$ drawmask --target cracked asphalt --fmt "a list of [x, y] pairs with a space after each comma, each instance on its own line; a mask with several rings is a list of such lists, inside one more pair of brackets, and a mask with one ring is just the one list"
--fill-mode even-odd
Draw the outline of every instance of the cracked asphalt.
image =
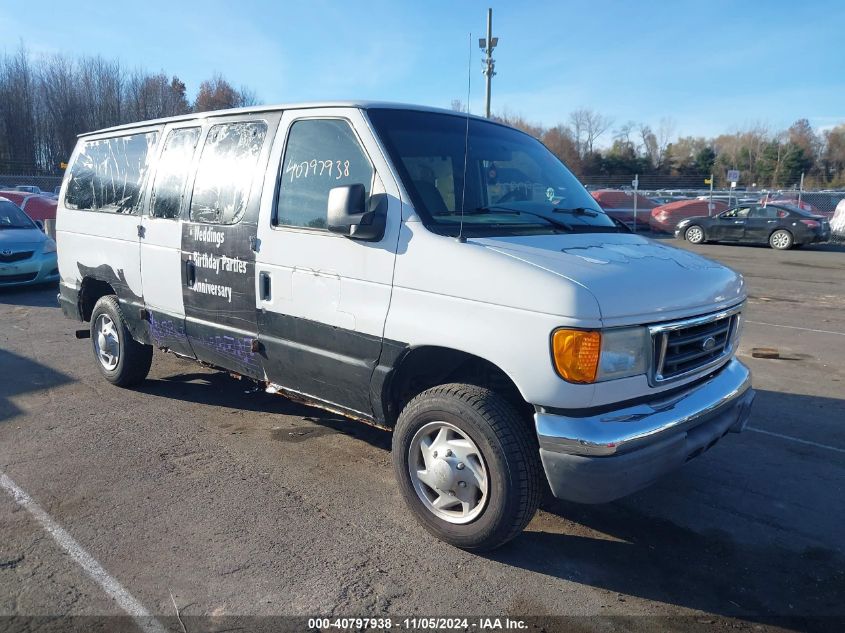
[[[740, 356], [751, 366], [758, 394], [748, 432], [730, 435], [674, 475], [629, 498], [601, 506], [581, 506], [548, 500], [524, 534], [502, 549], [483, 556], [462, 552], [433, 539], [414, 522], [401, 500], [390, 469], [390, 434], [258, 391], [224, 374], [157, 352], [148, 382], [133, 391], [113, 387], [99, 377], [88, 341], [74, 339], [77, 324], [64, 319], [55, 302], [56, 288], [0, 289], [0, 470], [24, 490], [128, 591], [170, 630], [181, 631], [173, 602], [189, 627], [210, 616], [409, 616], [418, 615], [569, 616], [568, 626], [581, 630], [685, 630], [695, 626], [757, 630], [842, 630], [845, 619], [845, 248], [819, 246], [786, 252], [743, 246], [709, 245], [696, 248], [677, 243], [728, 264], [746, 274], [750, 297]], [[0, 630], [61, 630], [71, 617], [122, 615], [121, 609], [13, 498], [0, 489], [0, 617]], [[756, 348], [776, 348], [778, 359], [753, 358]], [[110, 630], [108, 620], [89, 619], [90, 629]]]

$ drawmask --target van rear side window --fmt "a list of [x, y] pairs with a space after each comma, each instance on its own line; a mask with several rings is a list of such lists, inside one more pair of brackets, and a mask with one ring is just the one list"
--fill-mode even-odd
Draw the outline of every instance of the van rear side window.
[[223, 224], [233, 224], [239, 221], [246, 209], [258, 159], [267, 134], [267, 125], [262, 121], [219, 124], [211, 127], [202, 152], [194, 184], [190, 210], [190, 219], [195, 222]]
[[149, 158], [159, 136], [156, 131], [97, 140], [85, 141], [71, 167], [65, 200], [65, 206], [70, 209], [132, 214], [138, 213], [141, 191], [149, 164]]
[[192, 127], [173, 130], [168, 134], [156, 172], [150, 206], [150, 213], [153, 217], [173, 219], [180, 217], [181, 204], [186, 182], [200, 133], [201, 127]]

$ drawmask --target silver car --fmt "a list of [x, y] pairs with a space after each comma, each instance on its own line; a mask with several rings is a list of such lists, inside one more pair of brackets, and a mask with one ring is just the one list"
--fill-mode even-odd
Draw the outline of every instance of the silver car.
[[17, 206], [6, 198], [0, 197], [0, 287], [38, 284], [58, 281], [56, 242], [50, 238]]

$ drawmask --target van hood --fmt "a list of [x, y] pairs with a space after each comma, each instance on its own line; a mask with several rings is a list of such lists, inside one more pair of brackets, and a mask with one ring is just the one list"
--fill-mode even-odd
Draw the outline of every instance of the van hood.
[[651, 322], [712, 311], [744, 301], [746, 293], [743, 279], [740, 274], [712, 260], [638, 235], [626, 233], [597, 233], [589, 234], [477, 238], [472, 241], [489, 249], [558, 275], [587, 289], [598, 302], [602, 320], [607, 326]]

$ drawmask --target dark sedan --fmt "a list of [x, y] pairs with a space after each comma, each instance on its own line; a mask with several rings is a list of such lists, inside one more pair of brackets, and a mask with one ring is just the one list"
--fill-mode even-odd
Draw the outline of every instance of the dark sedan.
[[685, 239], [691, 243], [698, 244], [710, 241], [721, 242], [737, 242], [767, 244], [774, 249], [785, 250], [806, 244], [828, 241], [830, 237], [830, 226], [827, 219], [812, 214], [797, 207], [779, 204], [761, 204], [742, 205], [711, 217], [705, 216], [687, 218], [679, 222], [675, 230], [675, 237]]

